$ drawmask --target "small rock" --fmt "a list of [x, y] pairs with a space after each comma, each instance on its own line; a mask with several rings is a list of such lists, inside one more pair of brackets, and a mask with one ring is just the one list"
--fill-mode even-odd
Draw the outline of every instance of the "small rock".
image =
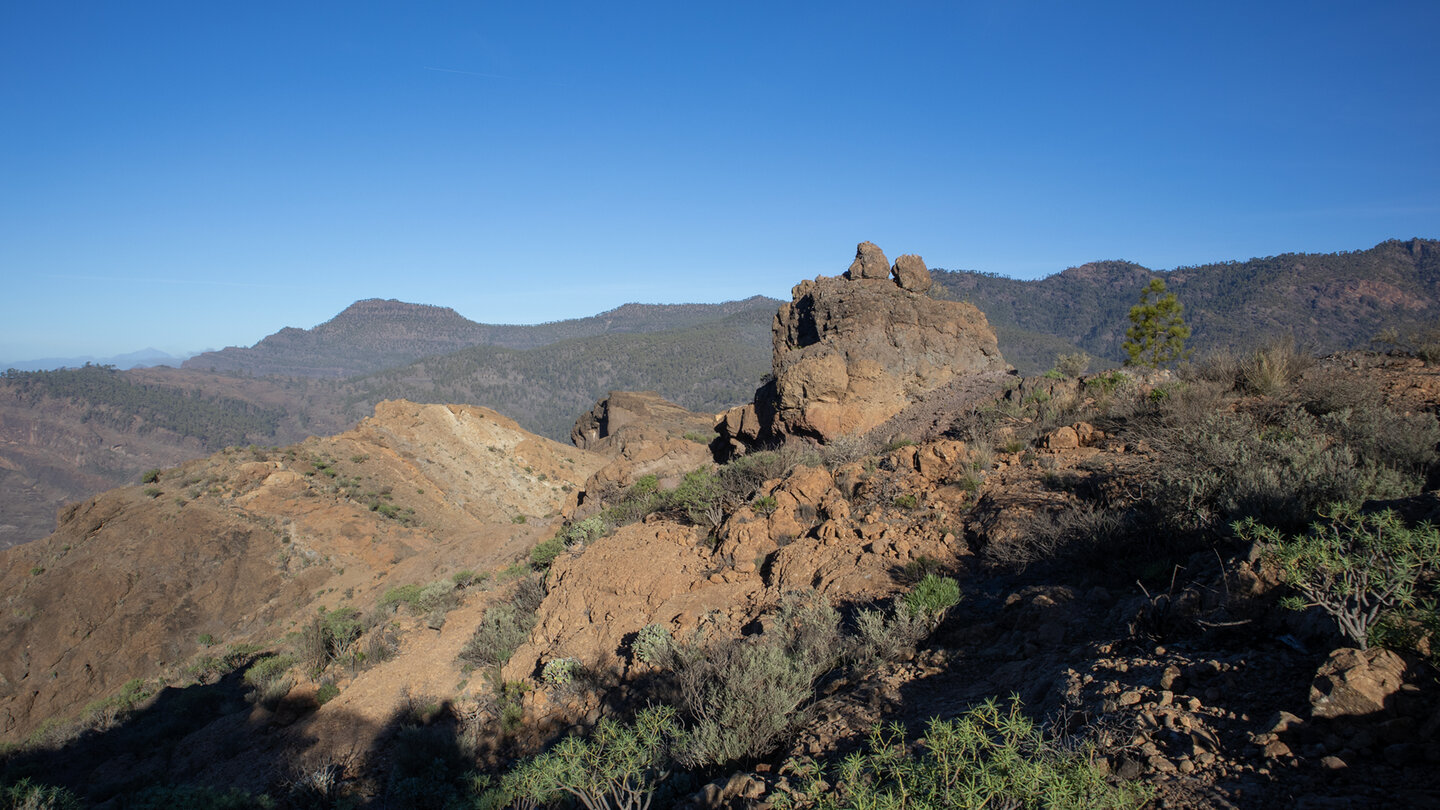
[[1268, 730], [1272, 733], [1283, 733], [1299, 727], [1304, 722], [1301, 718], [1289, 712], [1281, 710], [1277, 712], [1271, 719], [1267, 725]]
[[1328, 770], [1341, 770], [1348, 767], [1348, 763], [1344, 760], [1337, 756], [1332, 755], [1323, 757], [1320, 761], [1321, 766]]
[[1275, 740], [1266, 744], [1262, 751], [1262, 755], [1267, 759], [1289, 758], [1293, 756], [1293, 752], [1287, 744], [1279, 740]]
[[1119, 701], [1119, 705], [1124, 706], [1131, 706], [1141, 702], [1142, 696], [1138, 690], [1129, 690], [1121, 694]]

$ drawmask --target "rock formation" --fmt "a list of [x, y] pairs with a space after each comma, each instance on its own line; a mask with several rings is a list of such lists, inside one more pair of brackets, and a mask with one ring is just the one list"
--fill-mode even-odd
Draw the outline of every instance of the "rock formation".
[[793, 288], [793, 301], [780, 307], [773, 326], [773, 383], [759, 390], [754, 403], [727, 412], [717, 430], [735, 448], [801, 435], [825, 442], [844, 435], [862, 434], [878, 426], [923, 395], [946, 385], [959, 376], [1008, 369], [997, 347], [996, 338], [983, 313], [968, 303], [934, 300], [923, 294], [931, 285], [930, 275], [919, 255], [905, 254], [890, 268], [881, 249], [868, 242], [859, 244], [855, 261], [845, 275], [805, 281]]
[[674, 487], [687, 472], [714, 462], [710, 446], [697, 440], [713, 436], [714, 415], [691, 412], [653, 393], [616, 391], [598, 401], [592, 410], [582, 415], [572, 430], [572, 441], [577, 447], [607, 456], [611, 460], [587, 479], [583, 491], [581, 516], [593, 513], [608, 494], [624, 489], [643, 476], [653, 475], [667, 488]]

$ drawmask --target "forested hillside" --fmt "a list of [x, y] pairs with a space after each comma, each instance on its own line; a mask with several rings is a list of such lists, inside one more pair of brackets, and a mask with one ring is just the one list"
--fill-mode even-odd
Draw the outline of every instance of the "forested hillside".
[[1037, 281], [1021, 281], [978, 272], [935, 270], [933, 274], [944, 295], [973, 302], [984, 311], [997, 332], [1003, 354], [1024, 373], [1048, 370], [1057, 352], [1082, 349], [1100, 360], [1119, 363], [1129, 309], [1151, 277], [1163, 278], [1185, 307], [1185, 318], [1194, 331], [1190, 346], [1196, 351], [1253, 346], [1268, 339], [1290, 337], [1315, 352], [1364, 347], [1383, 328], [1412, 329], [1433, 322], [1440, 309], [1440, 242], [1433, 240], [1386, 241], [1369, 250], [1326, 254], [1291, 254], [1155, 271], [1127, 261], [1090, 262]]

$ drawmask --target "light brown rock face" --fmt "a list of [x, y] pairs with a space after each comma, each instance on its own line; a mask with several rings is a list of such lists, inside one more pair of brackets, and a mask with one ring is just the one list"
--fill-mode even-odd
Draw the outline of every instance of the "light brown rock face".
[[[971, 304], [935, 300], [893, 284], [858, 283], [848, 278], [821, 278], [800, 283], [794, 290], [792, 303], [781, 306], [774, 325], [774, 433], [812, 436], [824, 442], [841, 435], [863, 433], [879, 425], [921, 395], [945, 385], [957, 376], [1007, 368], [985, 316]], [[923, 262], [903, 259], [910, 270], [923, 269]]]

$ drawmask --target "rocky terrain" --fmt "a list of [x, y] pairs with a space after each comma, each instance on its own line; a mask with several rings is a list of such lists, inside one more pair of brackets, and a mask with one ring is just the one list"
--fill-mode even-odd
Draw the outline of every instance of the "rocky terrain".
[[[674, 705], [687, 734], [655, 786], [669, 807], [814, 806], [817, 772], [834, 795], [859, 787], [836, 776], [841, 758], [862, 751], [875, 724], [897, 724], [905, 753], [931, 718], [963, 718], [994, 701], [1041, 725], [1049, 758], [1073, 757], [1129, 799], [1118, 807], [1295, 807], [1434, 806], [1440, 793], [1440, 694], [1427, 615], [1400, 612], [1366, 650], [1322, 611], [1285, 608], [1291, 589], [1272, 547], [1235, 523], [1248, 516], [1293, 535], [1337, 497], [1396, 509], [1411, 526], [1439, 517], [1440, 371], [1416, 356], [1349, 353], [1315, 359], [1281, 346], [1168, 371], [1022, 377], [1008, 372], [984, 317], [971, 306], [927, 299], [920, 257], [886, 258], [867, 242], [846, 276], [803, 282], [773, 320], [774, 375], [751, 404], [716, 415], [690, 412], [652, 393], [612, 392], [577, 419], [569, 447], [527, 433], [503, 415], [471, 406], [384, 402], [353, 431], [279, 448], [230, 449], [65, 509], [53, 536], [4, 552], [2, 639], [16, 654], [0, 670], [6, 784], [28, 777], [116, 808], [149, 790], [241, 790], [291, 806], [488, 807], [503, 774], [568, 734], [596, 734], [652, 705]], [[712, 713], [785, 688], [783, 680], [698, 687], [706, 667], [743, 666], [782, 638], [789, 666], [815, 662], [776, 735], [750, 749], [719, 748], [701, 733]], [[949, 581], [959, 597], [917, 613], [915, 594]], [[1416, 587], [1433, 596], [1433, 571]]]

